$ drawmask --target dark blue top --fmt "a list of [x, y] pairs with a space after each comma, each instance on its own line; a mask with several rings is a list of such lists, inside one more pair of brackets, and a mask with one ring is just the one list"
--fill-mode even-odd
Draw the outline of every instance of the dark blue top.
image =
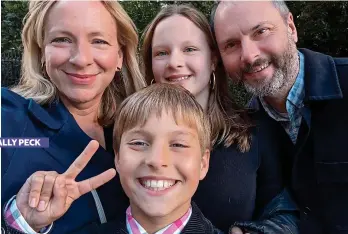
[[[269, 123], [260, 122], [257, 113], [253, 116], [256, 126], [252, 130], [252, 142], [250, 151], [246, 153], [239, 152], [234, 145], [228, 148], [217, 146], [211, 154], [209, 171], [205, 179], [201, 181], [198, 189], [193, 199], [201, 210], [207, 219], [211, 220], [215, 227], [227, 233], [230, 226], [236, 221], [250, 220], [257, 217], [265, 206], [283, 190], [282, 172], [278, 164], [280, 152], [278, 148], [277, 140], [267, 128]], [[51, 147], [43, 149], [3, 148], [1, 160], [2, 164], [2, 206], [11, 197], [16, 194], [29, 176], [39, 170], [64, 172], [92, 139], [84, 133], [77, 124], [73, 117], [61, 103], [55, 103], [48, 106], [40, 106], [32, 100], [28, 100], [6, 89], [2, 89], [2, 137], [49, 137]], [[92, 194], [88, 193], [77, 200], [63, 217], [55, 222], [52, 232], [61, 234], [80, 230], [87, 226], [98, 228], [100, 220]], [[125, 220], [125, 211], [130, 203], [122, 190], [118, 176], [112, 181], [97, 189], [107, 220], [119, 221]], [[106, 152], [101, 146], [97, 152], [77, 179], [82, 180], [96, 175], [114, 166], [114, 159], [111, 152]], [[105, 140], [110, 143], [111, 137]]]
[[[276, 124], [269, 130], [276, 133], [278, 138], [283, 140], [279, 143], [284, 149], [283, 157], [286, 182], [290, 185], [293, 196], [296, 201], [301, 212], [300, 233], [307, 233], [324, 234], [331, 233], [348, 233], [348, 58], [336, 58], [306, 49], [300, 49], [305, 58], [305, 93], [304, 104], [311, 112], [310, 121], [302, 121], [296, 145], [292, 144], [281, 125], [272, 120]], [[259, 112], [267, 115], [260, 105]]]
[[[92, 139], [84, 133], [78, 125], [73, 117], [62, 103], [56, 103], [42, 107], [32, 100], [28, 100], [6, 89], [2, 88], [2, 98], [1, 115], [2, 137], [49, 137], [49, 148], [1, 148], [1, 201], [2, 207], [12, 196], [16, 194], [28, 178], [36, 171], [56, 171], [62, 174], [83, 150]], [[94, 199], [92, 193], [88, 193], [74, 202], [66, 214], [61, 218], [55, 222], [51, 233], [56, 233], [58, 234], [67, 233], [93, 223], [99, 224], [100, 220]], [[96, 190], [98, 194], [107, 220], [124, 217], [124, 211], [128, 205], [128, 199], [124, 194], [119, 181], [118, 177]], [[114, 158], [112, 153], [106, 151], [101, 146], [86, 167], [77, 178], [78, 181], [86, 179], [96, 175], [110, 168], [114, 167]], [[110, 136], [105, 140], [109, 145], [112, 138]], [[109, 128], [105, 133], [111, 133]]]
[[204, 214], [216, 227], [226, 232], [235, 221], [243, 221], [256, 219], [266, 205], [284, 189], [280, 160], [281, 153], [277, 145], [277, 140], [271, 131], [267, 129], [269, 123], [261, 122], [257, 115], [253, 113], [253, 117], [257, 126], [252, 129], [252, 141], [251, 148], [247, 153], [242, 153], [233, 145], [227, 148], [220, 146], [216, 147], [211, 154], [209, 170], [205, 179], [200, 182], [198, 189], [193, 199]]

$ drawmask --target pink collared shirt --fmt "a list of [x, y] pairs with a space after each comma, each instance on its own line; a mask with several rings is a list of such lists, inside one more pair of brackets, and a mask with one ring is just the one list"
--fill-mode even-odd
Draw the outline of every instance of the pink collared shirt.
[[[160, 230], [155, 233], [156, 234], [179, 234], [183, 230], [185, 226], [188, 222], [191, 216], [192, 212], [192, 207], [190, 207], [190, 209], [179, 219]], [[146, 230], [135, 220], [131, 213], [131, 209], [129, 206], [126, 212], [126, 219], [127, 229], [129, 234], [147, 234]]]

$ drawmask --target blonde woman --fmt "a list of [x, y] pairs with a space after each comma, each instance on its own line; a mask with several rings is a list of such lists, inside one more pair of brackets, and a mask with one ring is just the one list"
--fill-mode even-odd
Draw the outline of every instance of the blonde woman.
[[[113, 1], [33, 1], [29, 3], [29, 11], [26, 17], [22, 35], [24, 50], [22, 64], [22, 75], [20, 84], [10, 90], [2, 89], [2, 137], [49, 138], [48, 148], [2, 148], [2, 207], [18, 209], [20, 213], [12, 214], [12, 222], [6, 224], [13, 225], [23, 232], [32, 233], [41, 230], [40, 220], [31, 220], [32, 214], [40, 212], [50, 212], [49, 196], [46, 192], [52, 187], [56, 173], [64, 172], [92, 139], [97, 140], [89, 150], [96, 152], [94, 157], [77, 180], [85, 180], [106, 171], [94, 180], [87, 180], [88, 190], [78, 191], [78, 195], [87, 194], [74, 203], [66, 214], [52, 226], [48, 227], [52, 233], [69, 233], [85, 225], [104, 223], [122, 213], [129, 204], [123, 193], [118, 180], [113, 179], [116, 170], [110, 169], [114, 164], [112, 145], [112, 127], [117, 106], [125, 97], [146, 86], [137, 65], [136, 52], [138, 38], [134, 24], [118, 2]], [[20, 215], [27, 221], [27, 225], [16, 225]], [[45, 181], [46, 186], [36, 187], [38, 181]], [[96, 190], [103, 183], [107, 183]], [[6, 211], [5, 216], [10, 214]]]

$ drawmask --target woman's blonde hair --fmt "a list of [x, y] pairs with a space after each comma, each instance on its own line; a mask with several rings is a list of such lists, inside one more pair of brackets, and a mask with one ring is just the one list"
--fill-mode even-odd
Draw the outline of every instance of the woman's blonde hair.
[[136, 127], [141, 127], [145, 125], [147, 120], [154, 114], [159, 118], [164, 112], [172, 116], [177, 124], [181, 123], [197, 131], [202, 153], [207, 149], [211, 150], [210, 128], [210, 123], [202, 108], [193, 95], [183, 87], [171, 84], [155, 84], [135, 93], [124, 100], [118, 109], [114, 129], [114, 149], [117, 153], [119, 150], [120, 144], [123, 133]]
[[[206, 114], [209, 116], [210, 122], [212, 128], [211, 135], [214, 145], [223, 143], [225, 147], [228, 147], [234, 143], [237, 143], [239, 148], [243, 152], [248, 151], [250, 147], [249, 127], [251, 126], [247, 113], [243, 110], [239, 110], [233, 101], [228, 91], [228, 87], [227, 76], [222, 66], [221, 62], [219, 62], [216, 67], [215, 72], [216, 79], [211, 79], [211, 93], [209, 99], [208, 109]], [[190, 6], [186, 5], [170, 5], [163, 8], [146, 28], [142, 36], [142, 49], [143, 69], [148, 86], [154, 78], [152, 70], [152, 42], [155, 30], [158, 24], [163, 20], [174, 15], [180, 15], [185, 17], [195, 24], [200, 29], [204, 32], [209, 46], [215, 56], [220, 60], [209, 24], [206, 18], [202, 13]]]
[[[44, 27], [48, 12], [57, 1], [31, 1], [29, 4], [29, 10], [23, 21], [24, 25], [22, 33], [22, 39], [24, 50], [22, 60], [22, 72], [20, 81], [18, 85], [11, 89], [25, 98], [31, 98], [41, 105], [51, 103], [58, 98], [57, 89], [51, 81], [47, 77], [44, 66]], [[98, 116], [98, 121], [101, 125], [106, 126], [112, 123], [115, 117], [117, 103], [120, 103], [125, 97], [146, 86], [145, 82], [138, 66], [137, 52], [138, 38], [136, 27], [128, 15], [117, 1], [101, 1], [105, 7], [115, 19], [117, 27], [117, 38], [123, 52], [123, 66], [121, 70], [123, 79], [120, 83], [115, 78], [106, 89], [103, 94]]]

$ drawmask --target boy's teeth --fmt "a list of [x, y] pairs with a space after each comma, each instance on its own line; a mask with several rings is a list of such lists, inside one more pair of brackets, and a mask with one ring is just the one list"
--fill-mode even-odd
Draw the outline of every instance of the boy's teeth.
[[144, 187], [154, 191], [163, 190], [168, 188], [174, 185], [175, 183], [175, 181], [173, 180], [140, 180], [141, 183]]

